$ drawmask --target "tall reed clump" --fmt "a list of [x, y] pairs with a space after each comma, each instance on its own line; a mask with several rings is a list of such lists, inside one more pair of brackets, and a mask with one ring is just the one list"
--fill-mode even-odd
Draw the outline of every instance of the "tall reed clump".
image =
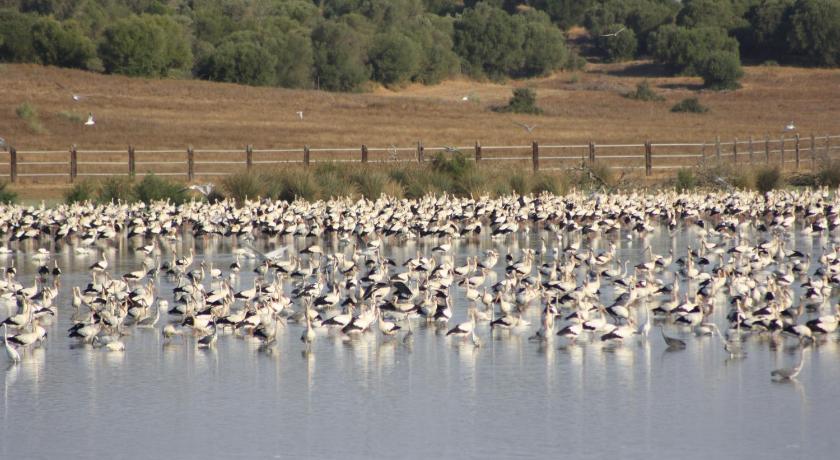
[[832, 161], [828, 160], [821, 163], [816, 173], [816, 182], [821, 186], [833, 188], [840, 187], [840, 161]]
[[697, 180], [692, 170], [688, 168], [680, 168], [677, 172], [675, 183], [675, 187], [678, 192], [684, 192], [693, 190], [697, 184]]
[[254, 199], [265, 194], [265, 189], [264, 184], [258, 176], [245, 172], [239, 172], [225, 177], [221, 184], [222, 193], [227, 197], [234, 199], [237, 203], [241, 203], [248, 199]]
[[63, 195], [67, 204], [88, 201], [100, 203], [125, 202], [143, 202], [148, 204], [154, 201], [168, 201], [174, 204], [181, 204], [188, 199], [187, 191], [182, 183], [167, 180], [153, 174], [146, 174], [141, 181], [135, 181], [134, 177], [122, 176], [113, 176], [100, 181], [86, 180], [77, 182]]
[[17, 202], [18, 194], [9, 188], [9, 182], [5, 181], [0, 181], [0, 203], [5, 204], [9, 204]]

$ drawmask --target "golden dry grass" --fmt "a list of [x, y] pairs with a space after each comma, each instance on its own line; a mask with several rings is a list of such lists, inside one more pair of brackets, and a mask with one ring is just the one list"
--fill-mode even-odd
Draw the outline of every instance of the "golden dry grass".
[[[414, 85], [395, 91], [380, 89], [362, 95], [251, 87], [202, 81], [164, 80], [122, 77], [33, 65], [0, 65], [0, 93], [4, 102], [0, 115], [0, 135], [19, 150], [64, 149], [74, 143], [81, 149], [125, 149], [129, 143], [139, 149], [178, 148], [241, 148], [250, 143], [256, 148], [355, 147], [365, 143], [372, 147], [411, 146], [421, 139], [425, 145], [470, 145], [478, 139], [484, 145], [524, 145], [535, 139], [544, 144], [613, 143], [639, 143], [647, 139], [663, 142], [680, 141], [710, 141], [720, 135], [724, 140], [768, 133], [778, 138], [785, 123], [794, 119], [801, 133], [840, 134], [840, 70], [775, 67], [747, 67], [742, 89], [732, 92], [699, 91], [700, 79], [647, 77], [658, 72], [649, 62], [625, 64], [590, 64], [586, 71], [557, 73], [551, 77], [499, 84], [456, 79], [437, 86]], [[543, 116], [494, 113], [489, 107], [504, 104], [515, 86], [536, 87]], [[666, 100], [662, 102], [634, 101], [621, 96], [645, 78]], [[46, 132], [36, 133], [15, 115], [15, 107], [27, 100], [36, 107]], [[670, 107], [682, 98], [696, 96], [711, 111], [704, 115], [670, 113]], [[97, 126], [86, 129], [66, 115], [94, 113]], [[531, 136], [513, 121], [539, 125]], [[104, 171], [123, 172], [126, 168], [117, 166]], [[80, 102], [73, 102], [72, 93], [84, 96]], [[303, 121], [295, 112], [304, 111]]]

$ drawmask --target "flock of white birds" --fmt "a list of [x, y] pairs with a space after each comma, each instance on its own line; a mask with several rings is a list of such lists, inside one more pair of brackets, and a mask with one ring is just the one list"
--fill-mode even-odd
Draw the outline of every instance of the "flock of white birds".
[[[3, 321], [5, 353], [13, 364], [30, 348], [40, 346], [60, 315], [72, 315], [69, 339], [114, 352], [131, 353], [131, 341], [122, 339], [133, 328], [157, 328], [168, 342], [211, 348], [233, 334], [261, 342], [261, 347], [281, 347], [278, 334], [299, 333], [306, 352], [322, 334], [371, 335], [412, 345], [412, 325], [422, 321], [441, 330], [441, 341], [461, 340], [478, 347], [497, 334], [526, 334], [534, 341], [567, 348], [597, 341], [615, 347], [631, 341], [663, 340], [668, 350], [686, 349], [688, 335], [718, 342], [731, 359], [745, 359], [745, 342], [755, 337], [792, 341], [802, 350], [795, 366], [771, 371], [773, 378], [794, 379], [802, 368], [806, 349], [836, 335], [839, 317], [833, 290], [840, 282], [839, 195], [826, 189], [770, 192], [612, 193], [464, 198], [442, 195], [413, 200], [383, 197], [375, 201], [349, 198], [314, 202], [247, 201], [239, 205], [233, 202], [75, 204], [53, 207], [0, 206], [0, 233], [6, 237], [0, 257], [34, 257], [40, 267], [31, 286], [19, 282], [14, 263], [8, 264], [0, 284], [0, 296], [9, 306], [10, 316]], [[58, 298], [61, 270], [53, 255], [59, 248], [96, 261], [89, 267], [91, 279], [86, 286], [72, 286], [72, 298]], [[218, 267], [201, 258], [201, 243], [213, 239], [229, 240], [236, 248], [230, 266]], [[104, 249], [118, 245], [142, 253], [142, 269], [117, 274]], [[398, 261], [387, 256], [411, 241], [419, 248], [430, 248]], [[659, 254], [649, 246], [652, 236], [670, 241], [668, 252]], [[171, 248], [189, 232], [197, 247], [176, 252]], [[480, 243], [492, 248], [466, 256], [459, 248]], [[171, 292], [159, 292], [160, 278], [169, 277], [175, 287]], [[247, 270], [255, 281], [239, 283]], [[807, 247], [796, 248], [795, 241], [808, 241]]]

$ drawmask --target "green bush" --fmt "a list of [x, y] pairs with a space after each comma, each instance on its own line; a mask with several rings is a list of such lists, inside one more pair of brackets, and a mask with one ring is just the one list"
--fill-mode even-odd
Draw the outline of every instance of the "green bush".
[[7, 204], [11, 204], [17, 202], [18, 197], [17, 193], [9, 189], [9, 183], [6, 181], [0, 181], [0, 203]]
[[625, 97], [636, 100], [645, 101], [655, 101], [653, 102], [663, 101], [665, 98], [654, 91], [646, 79], [638, 84], [635, 91], [625, 94]]
[[714, 51], [698, 66], [698, 74], [704, 79], [704, 86], [716, 90], [728, 90], [740, 88], [739, 80], [743, 75], [743, 71], [738, 57], [733, 53], [721, 51]]
[[503, 78], [519, 70], [524, 63], [523, 48], [525, 41], [525, 29], [523, 23], [501, 9], [483, 2], [465, 10], [455, 24], [455, 50], [463, 61], [468, 74], [479, 77], [485, 76], [495, 79]]
[[164, 179], [149, 172], [138, 182], [134, 185], [133, 192], [133, 198], [148, 204], [154, 201], [167, 200], [172, 203], [177, 204], [183, 203], [187, 199], [186, 190], [182, 184]]
[[781, 173], [778, 167], [763, 167], [756, 170], [755, 175], [755, 184], [756, 188], [759, 192], [764, 193], [781, 187], [783, 184]]
[[520, 67], [509, 75], [527, 77], [546, 75], [552, 71], [565, 66], [571, 58], [571, 54], [566, 46], [566, 41], [562, 31], [556, 27], [545, 13], [535, 10], [527, 10], [515, 18], [523, 22], [524, 34], [524, 41], [522, 45], [522, 53], [523, 61]]
[[682, 113], [706, 113], [709, 109], [701, 104], [697, 98], [687, 98], [682, 100], [671, 108], [671, 112]]
[[715, 51], [724, 51], [733, 53], [737, 56], [739, 45], [736, 39], [730, 37], [724, 29], [717, 27], [704, 26], [690, 29], [683, 27], [670, 25], [661, 27], [651, 35], [650, 44], [652, 55], [656, 61], [666, 65], [673, 71], [687, 75], [696, 75], [701, 64]]
[[431, 165], [432, 170], [439, 173], [445, 174], [457, 180], [473, 169], [474, 163], [468, 160], [466, 156], [460, 152], [454, 152], [450, 153], [438, 152], [432, 160]]
[[0, 9], [0, 42], [0, 61], [9, 62], [38, 62], [38, 56], [33, 45], [31, 29], [38, 16], [30, 14], [24, 14], [12, 9]]
[[387, 183], [388, 183], [388, 178], [385, 174], [375, 171], [370, 170], [368, 171], [362, 171], [355, 173], [350, 176], [351, 181], [356, 185], [356, 190], [363, 196], [368, 199], [374, 200], [380, 197], [384, 191]]
[[41, 63], [48, 65], [54, 65], [75, 68], [86, 68], [90, 60], [96, 55], [93, 42], [85, 36], [77, 23], [70, 21], [62, 23], [50, 17], [40, 17], [31, 27], [32, 45]]
[[80, 202], [90, 202], [95, 201], [97, 190], [97, 185], [93, 182], [88, 180], [84, 180], [75, 183], [71, 188], [64, 193], [64, 202], [70, 204]]
[[259, 44], [254, 32], [234, 33], [225, 39], [206, 59], [199, 67], [198, 72], [201, 77], [212, 80], [252, 85], [270, 85], [276, 82], [276, 62], [270, 52]]
[[318, 26], [312, 33], [312, 39], [314, 50], [314, 56], [315, 74], [319, 87], [331, 91], [355, 91], [360, 89], [361, 85], [369, 79], [371, 71], [368, 65], [368, 51], [370, 38], [364, 32], [355, 29], [346, 23], [329, 20]]
[[523, 172], [517, 171], [510, 175], [508, 180], [508, 184], [511, 191], [517, 194], [522, 195], [528, 194], [531, 190], [529, 179]]
[[697, 184], [697, 180], [694, 174], [693, 170], [686, 168], [680, 168], [677, 172], [675, 187], [678, 192], [684, 192], [693, 190]]
[[536, 105], [536, 91], [528, 88], [517, 88], [513, 90], [513, 95], [506, 106], [494, 107], [493, 110], [499, 112], [508, 112], [530, 114], [541, 114], [542, 110]]
[[545, 192], [555, 195], [561, 195], [567, 193], [567, 186], [558, 177], [546, 174], [536, 174], [533, 178], [531, 186], [531, 193], [538, 194]]

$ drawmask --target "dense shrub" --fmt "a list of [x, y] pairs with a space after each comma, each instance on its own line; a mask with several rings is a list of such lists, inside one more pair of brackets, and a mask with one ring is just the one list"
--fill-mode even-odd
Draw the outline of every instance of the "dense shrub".
[[517, 88], [513, 90], [513, 94], [506, 106], [496, 107], [493, 110], [500, 112], [508, 112], [530, 114], [541, 114], [542, 110], [536, 105], [536, 92], [529, 88]]
[[625, 97], [636, 100], [657, 102], [665, 99], [664, 97], [654, 91], [647, 80], [644, 80], [638, 84], [635, 91], [625, 94]]
[[635, 32], [622, 24], [614, 24], [599, 33], [595, 44], [604, 55], [607, 61], [618, 62], [633, 59], [637, 51], [638, 43]]
[[191, 49], [183, 26], [170, 17], [147, 15], [141, 16], [129, 16], [118, 21], [106, 28], [98, 48], [98, 53], [106, 72], [124, 74], [134, 76], [166, 76], [171, 70], [191, 67], [192, 63]]
[[677, 171], [675, 183], [675, 187], [678, 192], [683, 192], [693, 190], [697, 184], [697, 180], [692, 170], [687, 168], [682, 168]]
[[271, 53], [260, 44], [254, 37], [255, 33], [251, 32], [235, 33], [225, 39], [200, 66], [198, 72], [202, 77], [212, 80], [254, 85], [269, 85], [276, 82], [276, 63]]
[[334, 91], [351, 91], [360, 89], [361, 85], [369, 79], [371, 73], [368, 64], [368, 56], [369, 38], [361, 31], [355, 29], [346, 23], [334, 21], [326, 21], [314, 30], [312, 34], [312, 39], [314, 50], [314, 63], [316, 80], [321, 88]]
[[723, 51], [714, 51], [705, 58], [699, 65], [697, 69], [698, 74], [703, 78], [704, 86], [716, 90], [725, 90], [736, 89], [740, 87], [739, 81], [743, 74], [739, 59], [734, 53]]
[[682, 113], [704, 113], [708, 111], [707, 107], [702, 105], [697, 98], [691, 97], [693, 98], [687, 98], [682, 100], [671, 108], [671, 112]]
[[563, 66], [567, 66], [570, 54], [565, 44], [565, 38], [561, 30], [554, 26], [547, 15], [539, 11], [531, 10], [516, 18], [523, 21], [524, 41], [522, 45], [522, 52], [523, 60], [520, 68], [512, 72], [512, 76], [527, 76], [525, 77], [544, 75]]
[[777, 167], [761, 167], [755, 171], [755, 184], [756, 188], [759, 192], [764, 193], [775, 189], [781, 187], [783, 183], [780, 169]]
[[85, 180], [74, 183], [72, 187], [64, 193], [64, 199], [65, 203], [70, 204], [80, 202], [95, 201], [97, 192], [97, 185], [92, 181], [88, 180]]
[[99, 185], [99, 189], [97, 195], [97, 201], [100, 203], [107, 203], [120, 201], [125, 202], [135, 201], [135, 198], [132, 179], [127, 177], [113, 176], [102, 181]]
[[241, 172], [227, 176], [223, 180], [221, 186], [225, 196], [232, 198], [239, 204], [243, 203], [247, 199], [254, 199], [264, 194], [264, 188], [262, 183], [257, 175]]
[[467, 72], [474, 76], [487, 76], [491, 78], [500, 78], [515, 72], [522, 67], [523, 61], [522, 48], [525, 41], [525, 36], [523, 24], [501, 9], [485, 3], [480, 3], [473, 8], [466, 10], [455, 24], [455, 50], [462, 58]]
[[840, 62], [840, 2], [827, 0], [797, 0], [793, 7], [790, 22], [789, 45], [792, 52], [806, 57], [810, 64], [826, 66], [837, 66]]
[[47, 17], [36, 20], [31, 29], [32, 39], [32, 45], [41, 63], [48, 65], [54, 65], [75, 68], [86, 68], [89, 62], [95, 55], [95, 48], [93, 42], [85, 36], [77, 23], [70, 21], [62, 23], [52, 18]]
[[835, 188], [840, 187], [840, 161], [832, 161], [828, 160], [821, 163], [816, 173], [817, 183], [821, 186]]
[[370, 60], [373, 71], [373, 79], [386, 85], [394, 85], [406, 82], [413, 78], [417, 73], [421, 65], [422, 51], [415, 42], [404, 35], [395, 31], [375, 36], [370, 53]]

